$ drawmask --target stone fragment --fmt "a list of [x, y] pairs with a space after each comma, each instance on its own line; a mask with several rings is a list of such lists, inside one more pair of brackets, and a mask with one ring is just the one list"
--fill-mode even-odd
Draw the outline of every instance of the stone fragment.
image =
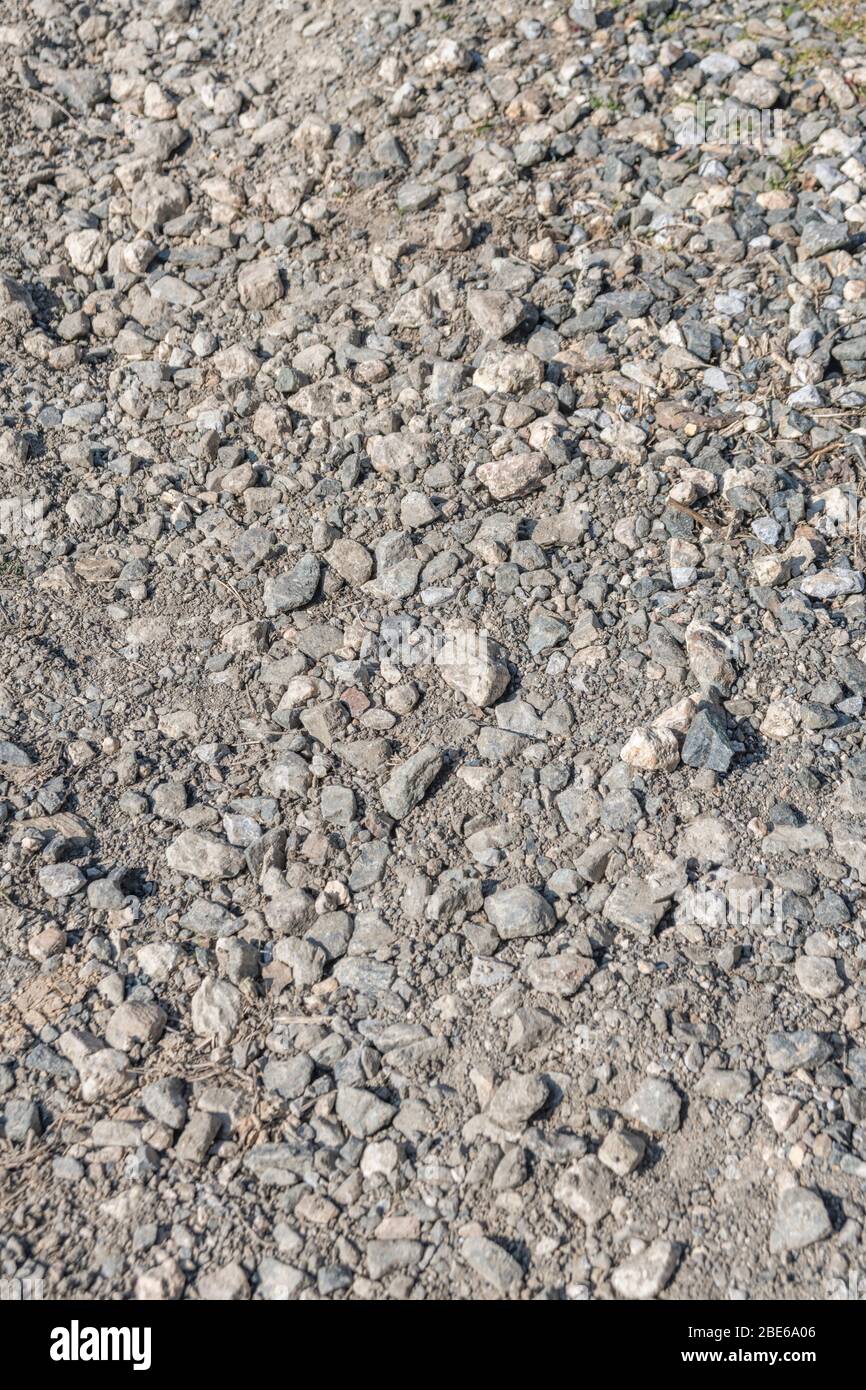
[[494, 500], [503, 501], [524, 496], [540, 487], [544, 480], [554, 469], [545, 455], [535, 452], [517, 454], [505, 455], [481, 466], [477, 471], [477, 476], [485, 484]]
[[493, 1094], [488, 1110], [489, 1116], [494, 1123], [511, 1132], [521, 1132], [532, 1117], [546, 1104], [548, 1096], [548, 1085], [541, 1076], [514, 1073], [501, 1084]]
[[611, 1284], [618, 1297], [631, 1300], [645, 1300], [654, 1298], [665, 1289], [672, 1279], [680, 1260], [680, 1247], [668, 1240], [660, 1238], [650, 1243], [644, 1251], [624, 1261], [615, 1268], [611, 1275]]
[[284, 292], [279, 270], [275, 262], [267, 257], [251, 262], [244, 266], [238, 276], [237, 288], [241, 304], [248, 310], [263, 310], [268, 308], [281, 298]]
[[556, 920], [554, 910], [542, 895], [528, 885], [521, 885], [513, 888], [501, 889], [487, 897], [484, 902], [485, 915], [497, 931], [502, 940], [536, 936], [552, 930]]
[[603, 911], [607, 921], [646, 940], [650, 939], [667, 911], [667, 903], [665, 899], [660, 900], [647, 881], [637, 875], [631, 874], [621, 878], [605, 902]]
[[698, 709], [689, 727], [681, 752], [682, 761], [689, 767], [710, 769], [719, 773], [727, 772], [736, 752], [728, 734], [725, 716], [720, 709], [712, 706], [705, 706]]
[[184, 830], [169, 846], [166, 852], [168, 866], [177, 872], [209, 882], [232, 878], [241, 873], [245, 865], [243, 852], [212, 833], [205, 831]]
[[109, 1047], [123, 1051], [127, 1051], [136, 1044], [148, 1044], [158, 1041], [165, 1029], [167, 1018], [165, 1011], [155, 1002], [141, 1002], [130, 999], [121, 1004], [113, 1013], [106, 1028], [105, 1037]]
[[435, 657], [436, 666], [446, 684], [461, 693], [474, 704], [483, 707], [494, 705], [505, 691], [510, 681], [510, 675], [500, 648], [483, 634], [465, 629], [448, 635]]
[[812, 998], [820, 1000], [826, 1000], [834, 997], [842, 991], [845, 983], [839, 972], [836, 960], [828, 957], [806, 955], [799, 958], [794, 967], [798, 983], [803, 992]]
[[356, 1086], [340, 1086], [337, 1091], [336, 1108], [337, 1115], [349, 1132], [357, 1138], [366, 1138], [380, 1131], [388, 1125], [396, 1113], [397, 1107], [381, 1099], [371, 1091]]
[[670, 771], [677, 767], [680, 761], [680, 750], [679, 741], [672, 730], [660, 727], [656, 728], [641, 727], [634, 730], [619, 754], [623, 761], [630, 766], [643, 771], [652, 771], [659, 770]]
[[486, 1237], [478, 1236], [465, 1239], [461, 1247], [464, 1260], [479, 1277], [501, 1297], [506, 1297], [515, 1293], [523, 1283], [524, 1271], [520, 1263], [500, 1245]]
[[396, 767], [380, 791], [383, 809], [396, 820], [402, 820], [421, 802], [430, 786], [444, 765], [444, 760], [441, 750], [431, 745], [426, 745]]
[[193, 996], [191, 1006], [191, 1022], [195, 1033], [222, 1046], [227, 1046], [240, 1024], [242, 996], [236, 986], [227, 981], [208, 978], [203, 981]]
[[812, 1030], [794, 1030], [790, 1032], [775, 1031], [768, 1035], [766, 1045], [767, 1063], [775, 1071], [785, 1075], [800, 1069], [812, 1072], [825, 1062], [832, 1054], [832, 1049], [829, 1043]]
[[309, 553], [302, 556], [290, 571], [267, 580], [264, 587], [265, 612], [272, 617], [285, 612], [291, 612], [309, 606], [315, 596], [319, 584], [320, 572], [319, 562], [315, 555]]
[[681, 1121], [682, 1100], [675, 1088], [668, 1082], [658, 1078], [649, 1078], [628, 1098], [622, 1108], [623, 1115], [643, 1129], [655, 1134], [673, 1133], [679, 1129]]
[[603, 1220], [610, 1210], [615, 1193], [609, 1166], [600, 1161], [600, 1156], [587, 1155], [558, 1181], [554, 1189], [554, 1199], [581, 1219], [586, 1227], [591, 1228]]
[[782, 1191], [777, 1204], [770, 1236], [770, 1251], [774, 1254], [800, 1250], [828, 1237], [832, 1232], [832, 1223], [822, 1198], [811, 1189], [792, 1186]]
[[646, 1143], [642, 1136], [629, 1130], [614, 1130], [607, 1135], [598, 1150], [598, 1160], [618, 1176], [626, 1176], [633, 1172], [640, 1166], [646, 1151]]

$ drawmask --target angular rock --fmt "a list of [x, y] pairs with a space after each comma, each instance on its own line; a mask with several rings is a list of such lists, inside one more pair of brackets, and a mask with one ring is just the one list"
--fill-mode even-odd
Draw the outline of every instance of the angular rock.
[[832, 1233], [832, 1223], [822, 1198], [813, 1190], [794, 1186], [786, 1189], [780, 1196], [777, 1204], [770, 1236], [770, 1249], [773, 1254], [799, 1250], [826, 1238]]
[[628, 1098], [622, 1108], [623, 1115], [651, 1133], [657, 1134], [674, 1133], [679, 1129], [681, 1121], [682, 1100], [676, 1089], [668, 1082], [658, 1078], [649, 1078]]
[[444, 765], [444, 760], [441, 750], [431, 745], [426, 745], [408, 758], [394, 770], [380, 792], [383, 807], [387, 814], [397, 820], [402, 820], [421, 802], [430, 786]]
[[538, 892], [526, 884], [508, 889], [501, 889], [487, 897], [484, 902], [485, 915], [497, 931], [502, 940], [536, 936], [552, 930], [556, 919], [554, 909]]
[[210, 832], [185, 830], [171, 843], [165, 853], [168, 866], [177, 872], [209, 882], [236, 877], [246, 867], [243, 852]]
[[654, 1298], [666, 1288], [676, 1271], [681, 1255], [680, 1247], [668, 1240], [660, 1238], [651, 1243], [645, 1250], [618, 1265], [611, 1274], [611, 1284], [618, 1297], [631, 1300], [645, 1300]]

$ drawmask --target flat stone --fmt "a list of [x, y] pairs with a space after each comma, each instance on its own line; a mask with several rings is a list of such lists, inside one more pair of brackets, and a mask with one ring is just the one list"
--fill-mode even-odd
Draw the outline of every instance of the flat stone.
[[58, 899], [74, 895], [83, 887], [86, 881], [84, 873], [76, 866], [68, 862], [44, 866], [38, 870], [38, 880], [40, 888], [48, 897]]
[[265, 610], [271, 616], [304, 608], [312, 602], [319, 584], [320, 572], [320, 565], [316, 556], [308, 553], [302, 556], [289, 572], [267, 580], [264, 587]]
[[477, 1275], [500, 1295], [504, 1297], [516, 1292], [523, 1283], [524, 1271], [518, 1261], [500, 1246], [487, 1237], [469, 1237], [462, 1242], [461, 1250], [464, 1260]]
[[352, 1135], [358, 1138], [366, 1138], [386, 1127], [397, 1112], [397, 1107], [377, 1097], [373, 1092], [353, 1086], [340, 1086], [337, 1091], [336, 1114]]
[[795, 1030], [790, 1032], [775, 1031], [768, 1035], [766, 1045], [767, 1063], [775, 1071], [785, 1075], [800, 1069], [814, 1071], [832, 1056], [832, 1047], [816, 1033], [809, 1030]]
[[558, 1181], [554, 1189], [555, 1200], [581, 1219], [588, 1228], [595, 1226], [608, 1214], [615, 1194], [614, 1183], [609, 1169], [596, 1155], [587, 1155]]
[[446, 684], [459, 691], [474, 704], [481, 707], [493, 705], [505, 691], [510, 681], [510, 674], [499, 647], [481, 634], [469, 629], [450, 633], [435, 657], [435, 664]]
[[387, 814], [398, 820], [402, 820], [421, 802], [430, 786], [444, 765], [444, 759], [441, 750], [431, 745], [425, 745], [396, 768], [382, 787], [380, 793], [383, 807]]
[[668, 903], [658, 900], [657, 895], [644, 879], [636, 875], [625, 875], [617, 884], [605, 903], [603, 911], [607, 921], [646, 940], [650, 940], [666, 912]]
[[246, 867], [243, 851], [210, 832], [204, 831], [184, 830], [169, 846], [165, 853], [169, 867], [180, 873], [208, 882], [235, 877]]
[[478, 468], [477, 475], [498, 502], [524, 496], [538, 488], [553, 471], [552, 465], [545, 455], [537, 452], [505, 455]]

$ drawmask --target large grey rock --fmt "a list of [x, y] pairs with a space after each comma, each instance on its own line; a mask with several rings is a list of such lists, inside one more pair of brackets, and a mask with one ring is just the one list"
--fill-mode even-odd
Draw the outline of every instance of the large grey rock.
[[631, 1300], [644, 1300], [654, 1298], [666, 1288], [675, 1273], [681, 1254], [680, 1247], [667, 1239], [659, 1238], [651, 1243], [645, 1250], [618, 1265], [611, 1275], [611, 1284], [618, 1297]]
[[805, 955], [796, 961], [794, 968], [798, 983], [803, 992], [812, 998], [823, 1000], [832, 998], [844, 989], [845, 983], [840, 973], [835, 958]]
[[226, 980], [207, 978], [201, 984], [193, 996], [191, 1006], [191, 1019], [194, 1033], [211, 1040], [224, 1047], [230, 1042], [240, 1023], [242, 1007], [242, 997], [237, 987]]
[[266, 1090], [275, 1093], [285, 1100], [293, 1100], [303, 1095], [314, 1074], [314, 1064], [307, 1054], [300, 1054], [288, 1059], [271, 1057], [263, 1070], [262, 1079]]
[[832, 1223], [822, 1198], [814, 1191], [808, 1188], [790, 1187], [779, 1196], [770, 1237], [770, 1253], [777, 1254], [802, 1249], [829, 1236], [832, 1231]]
[[425, 745], [396, 768], [381, 789], [380, 795], [383, 807], [387, 814], [398, 820], [405, 818], [419, 803], [443, 766], [444, 760], [441, 750], [432, 745]]
[[106, 1041], [110, 1047], [127, 1052], [133, 1045], [157, 1042], [163, 1033], [167, 1022], [167, 1015], [160, 1005], [153, 1001], [141, 1001], [130, 999], [120, 1004], [110, 1018], [105, 1031]]
[[320, 573], [320, 564], [315, 554], [307, 553], [301, 557], [291, 571], [266, 580], [264, 588], [265, 611], [271, 616], [307, 607], [313, 600], [319, 583]]
[[397, 1107], [381, 1099], [372, 1092], [356, 1086], [342, 1085], [338, 1087], [335, 1110], [338, 1117], [355, 1138], [368, 1138], [388, 1125], [396, 1113]]
[[6, 1102], [4, 1118], [5, 1137], [8, 1142], [21, 1144], [25, 1142], [30, 1135], [37, 1139], [42, 1132], [42, 1121], [38, 1105], [32, 1101], [20, 1098], [12, 1098]]
[[671, 1083], [659, 1078], [649, 1078], [630, 1096], [623, 1106], [622, 1114], [643, 1128], [654, 1134], [673, 1133], [679, 1129], [681, 1121], [682, 1099]]
[[719, 773], [727, 772], [736, 752], [727, 731], [727, 723], [722, 710], [712, 706], [705, 706], [698, 709], [689, 727], [681, 752], [682, 761], [686, 766], [710, 769]]
[[488, 1109], [488, 1113], [493, 1122], [508, 1131], [521, 1131], [532, 1117], [546, 1104], [549, 1093], [548, 1084], [541, 1075], [513, 1073], [497, 1088], [492, 1097]]
[[236, 877], [245, 868], [245, 858], [242, 850], [210, 832], [186, 829], [166, 849], [166, 859], [169, 867], [181, 873], [207, 882]]
[[523, 496], [536, 490], [553, 470], [549, 459], [539, 451], [505, 455], [481, 466], [477, 475], [486, 486], [494, 499], [504, 501]]
[[38, 881], [41, 889], [49, 898], [61, 898], [70, 896], [80, 891], [86, 881], [84, 874], [76, 865], [67, 862], [43, 866], [38, 872]]
[[273, 933], [280, 935], [297, 935], [311, 925], [315, 917], [315, 902], [303, 889], [285, 887], [278, 892], [265, 907], [264, 915], [268, 926]]
[[646, 940], [650, 939], [667, 911], [667, 901], [659, 901], [657, 893], [645, 880], [637, 875], [631, 874], [621, 878], [606, 901], [603, 910], [607, 921]]
[[501, 889], [484, 900], [485, 914], [503, 940], [525, 937], [533, 937], [551, 930], [556, 920], [554, 909], [539, 892], [527, 885], [521, 885], [513, 888]]
[[448, 635], [435, 657], [435, 664], [446, 684], [459, 691], [474, 704], [483, 707], [493, 705], [504, 693], [509, 683], [510, 675], [499, 647], [480, 633], [469, 628]]
[[524, 1271], [519, 1262], [498, 1244], [486, 1237], [477, 1236], [464, 1239], [461, 1247], [463, 1258], [476, 1274], [502, 1297], [515, 1293], [521, 1287], [524, 1277]]
[[800, 250], [802, 255], [809, 257], [821, 256], [845, 246], [852, 236], [852, 229], [847, 223], [836, 221], [827, 221], [817, 218], [807, 222], [803, 229], [800, 240]]
[[790, 1032], [774, 1031], [767, 1037], [766, 1048], [767, 1063], [775, 1071], [784, 1075], [800, 1069], [813, 1071], [831, 1057], [832, 1049], [829, 1043], [812, 1030], [795, 1030]]
[[592, 1227], [602, 1220], [609, 1212], [614, 1195], [614, 1182], [609, 1170], [596, 1155], [587, 1155], [558, 1181], [554, 1189], [554, 1198], [582, 1220], [587, 1227]]
[[33, 761], [28, 753], [21, 747], [7, 740], [0, 740], [0, 768], [22, 768], [31, 766]]
[[141, 1093], [141, 1102], [147, 1112], [160, 1123], [171, 1129], [181, 1129], [186, 1124], [187, 1108], [182, 1078], [176, 1077], [158, 1078], [144, 1087]]

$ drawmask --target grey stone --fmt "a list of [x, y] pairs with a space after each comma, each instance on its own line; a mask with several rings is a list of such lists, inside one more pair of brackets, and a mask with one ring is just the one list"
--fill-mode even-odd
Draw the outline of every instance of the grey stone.
[[805, 224], [800, 239], [800, 247], [803, 255], [811, 257], [821, 256], [846, 246], [852, 235], [850, 227], [845, 222], [827, 221], [820, 219], [812, 219]]
[[636, 875], [628, 875], [619, 881], [605, 903], [604, 914], [607, 921], [646, 940], [651, 939], [657, 927], [663, 918], [667, 909], [667, 902], [657, 900], [657, 896], [645, 880]]
[[519, 1262], [498, 1244], [486, 1237], [477, 1236], [464, 1239], [461, 1249], [464, 1260], [477, 1275], [498, 1294], [504, 1297], [517, 1291], [523, 1283], [524, 1271]]
[[160, 1123], [171, 1129], [182, 1129], [186, 1122], [187, 1114], [187, 1106], [184, 1093], [184, 1083], [180, 1077], [168, 1077], [155, 1080], [144, 1087], [141, 1093], [141, 1102], [147, 1112]]
[[310, 1058], [303, 1053], [289, 1059], [271, 1058], [265, 1067], [262, 1076], [263, 1082], [267, 1091], [275, 1093], [285, 1100], [294, 1100], [303, 1095], [313, 1077], [314, 1067]]
[[528, 1122], [547, 1102], [549, 1091], [547, 1083], [541, 1075], [514, 1073], [497, 1088], [492, 1097], [488, 1109], [489, 1116], [494, 1123], [511, 1132], [520, 1132]]
[[690, 767], [711, 769], [719, 773], [727, 772], [736, 752], [728, 735], [726, 719], [719, 709], [707, 706], [698, 709], [689, 727], [681, 752], [682, 762]]
[[190, 1163], [202, 1164], [206, 1159], [209, 1151], [219, 1132], [220, 1126], [219, 1118], [215, 1115], [197, 1111], [192, 1116], [178, 1139], [175, 1149], [178, 1158]]
[[813, 1071], [832, 1056], [832, 1047], [816, 1033], [809, 1030], [795, 1030], [790, 1032], [775, 1031], [767, 1037], [766, 1050], [767, 1062], [774, 1071], [785, 1074], [801, 1069]]
[[501, 889], [484, 899], [485, 914], [503, 940], [536, 936], [550, 931], [555, 924], [556, 916], [553, 908], [540, 893], [526, 884], [508, 889]]
[[178, 872], [207, 882], [236, 877], [246, 867], [242, 850], [210, 832], [204, 831], [184, 830], [169, 846], [165, 853], [168, 866]]
[[33, 761], [28, 753], [21, 747], [7, 740], [0, 740], [0, 767], [13, 768], [22, 768], [32, 766]]
[[67, 863], [60, 863], [44, 866], [38, 870], [38, 876], [39, 886], [46, 895], [51, 898], [61, 898], [73, 895], [80, 891], [86, 882], [84, 874], [77, 866]]
[[609, 1213], [614, 1194], [614, 1186], [609, 1167], [604, 1165], [596, 1155], [587, 1155], [559, 1180], [554, 1190], [555, 1199], [583, 1221], [588, 1228], [593, 1227]]
[[242, 998], [236, 986], [227, 981], [208, 978], [203, 981], [193, 996], [191, 1006], [191, 1020], [193, 1029], [196, 1034], [224, 1046], [231, 1040], [239, 1025], [241, 1016]]
[[770, 1249], [773, 1254], [799, 1250], [828, 1237], [832, 1232], [832, 1224], [822, 1198], [813, 1190], [794, 1186], [788, 1188], [781, 1193], [777, 1204], [770, 1236]]
[[622, 1108], [623, 1115], [651, 1133], [657, 1134], [672, 1133], [679, 1129], [681, 1121], [682, 1099], [671, 1083], [659, 1078], [649, 1078], [628, 1098]]
[[444, 765], [444, 759], [440, 750], [432, 745], [425, 745], [395, 769], [381, 789], [382, 804], [386, 812], [396, 820], [402, 820], [417, 806]]
[[300, 558], [290, 572], [267, 579], [264, 588], [265, 611], [271, 616], [294, 611], [309, 606], [315, 596], [320, 577], [320, 563], [315, 555], [308, 553]]
[[350, 1086], [340, 1086], [337, 1091], [336, 1114], [352, 1135], [358, 1138], [367, 1138], [385, 1128], [396, 1114], [397, 1107], [381, 1099], [372, 1092], [362, 1088]]
[[38, 1105], [34, 1102], [23, 1099], [10, 1099], [6, 1102], [4, 1118], [4, 1130], [6, 1139], [11, 1143], [23, 1144], [30, 1135], [37, 1139], [42, 1134], [42, 1121]]
[[618, 1297], [631, 1300], [644, 1300], [654, 1298], [666, 1288], [676, 1271], [681, 1255], [680, 1247], [668, 1240], [660, 1238], [650, 1243], [645, 1250], [618, 1265], [611, 1274], [611, 1284]]

